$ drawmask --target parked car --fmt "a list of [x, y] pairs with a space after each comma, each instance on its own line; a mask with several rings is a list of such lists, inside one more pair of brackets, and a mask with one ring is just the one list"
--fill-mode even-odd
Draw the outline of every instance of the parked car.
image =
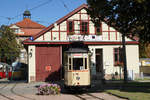
[[27, 65], [19, 62], [15, 62], [11, 65], [13, 66], [12, 79], [15, 80], [25, 80], [27, 76]]

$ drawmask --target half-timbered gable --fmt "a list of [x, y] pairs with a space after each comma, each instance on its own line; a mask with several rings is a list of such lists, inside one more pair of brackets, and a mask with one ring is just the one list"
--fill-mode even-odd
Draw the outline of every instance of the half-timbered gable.
[[[87, 5], [83, 5], [81, 6], [70, 13], [64, 17], [54, 23], [48, 27], [47, 31], [46, 32], [42, 32], [39, 37], [35, 37], [35, 40], [33, 41], [41, 41], [58, 42], [62, 41], [67, 42], [71, 40], [79, 40], [80, 37], [80, 40], [83, 40], [83, 37], [81, 36], [84, 36], [84, 41], [104, 41], [121, 41], [121, 36], [120, 32], [119, 32], [112, 27], [103, 22], [101, 23], [99, 27], [95, 27], [93, 22], [92, 22], [90, 17], [87, 13]], [[126, 37], [126, 41], [132, 41], [131, 39], [127, 38]]]

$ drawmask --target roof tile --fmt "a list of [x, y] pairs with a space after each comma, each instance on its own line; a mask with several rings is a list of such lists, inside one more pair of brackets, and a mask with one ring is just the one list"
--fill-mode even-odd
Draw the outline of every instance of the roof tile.
[[35, 22], [28, 18], [26, 18], [21, 21], [14, 24], [21, 28], [28, 28], [41, 29], [45, 28], [46, 27], [42, 25], [37, 23], [38, 22]]

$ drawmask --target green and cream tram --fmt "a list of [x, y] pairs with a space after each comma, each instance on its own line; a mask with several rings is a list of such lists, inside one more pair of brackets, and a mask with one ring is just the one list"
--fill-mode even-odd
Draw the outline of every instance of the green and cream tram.
[[65, 75], [64, 79], [65, 83], [65, 87], [90, 87], [91, 83], [90, 72], [90, 62], [89, 58], [90, 52], [89, 54], [88, 50], [80, 48], [70, 48], [69, 50], [65, 52], [67, 57], [67, 59], [65, 69]]

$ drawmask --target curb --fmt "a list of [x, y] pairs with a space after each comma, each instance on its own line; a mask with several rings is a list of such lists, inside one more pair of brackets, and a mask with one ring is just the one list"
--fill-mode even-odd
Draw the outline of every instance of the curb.
[[130, 100], [129, 98], [121, 96], [108, 92], [106, 92], [106, 93], [120, 98]]

